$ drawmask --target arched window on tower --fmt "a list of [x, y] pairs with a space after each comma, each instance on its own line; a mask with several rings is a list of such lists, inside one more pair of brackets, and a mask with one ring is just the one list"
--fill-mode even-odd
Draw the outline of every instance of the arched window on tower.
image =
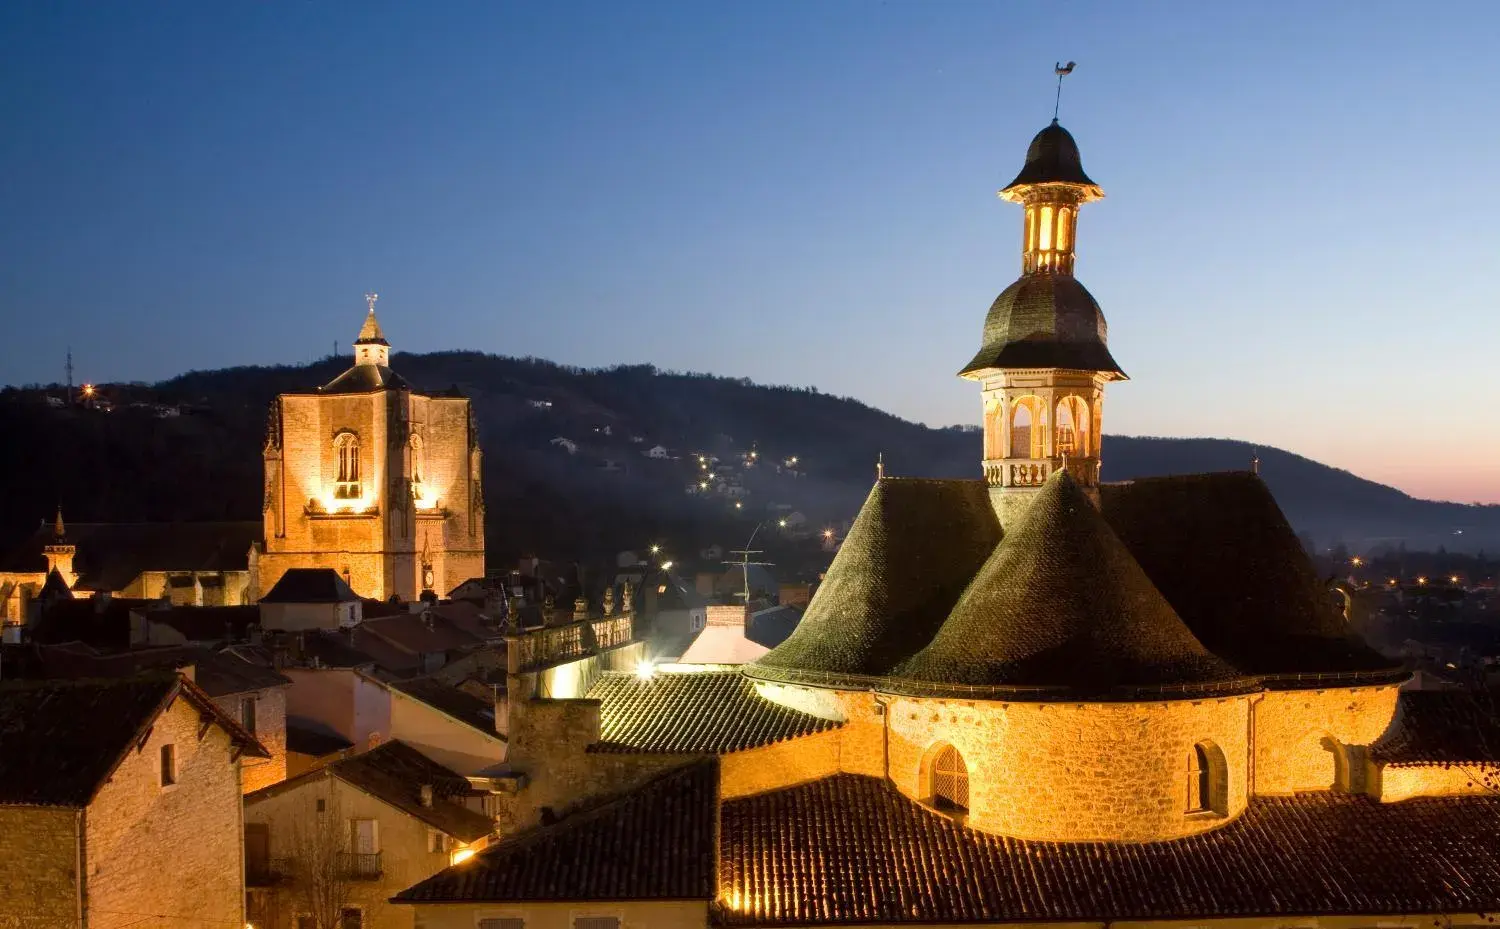
[[1196, 744], [1189, 754], [1186, 784], [1186, 799], [1185, 812], [1190, 813], [1209, 813], [1227, 816], [1227, 800], [1228, 786], [1227, 767], [1223, 753], [1214, 743], [1206, 741]]
[[984, 434], [984, 458], [989, 459], [998, 459], [1003, 457], [1004, 406], [1003, 401], [996, 399], [986, 400], [985, 409]]
[[1059, 400], [1056, 415], [1056, 446], [1057, 454], [1073, 457], [1088, 457], [1091, 453], [1089, 439], [1089, 418], [1086, 401], [1076, 396], [1066, 396]]
[[957, 812], [967, 812], [969, 803], [969, 776], [966, 764], [957, 749], [951, 745], [944, 745], [933, 759], [930, 777], [930, 793], [932, 805], [940, 809]]
[[344, 432], [339, 434], [335, 440], [335, 448], [337, 459], [337, 477], [335, 495], [336, 499], [359, 499], [362, 495], [358, 437], [351, 432]]
[[1029, 395], [1015, 399], [1012, 403], [1010, 446], [1009, 457], [1038, 459], [1046, 456], [1046, 423], [1045, 406], [1039, 397]]

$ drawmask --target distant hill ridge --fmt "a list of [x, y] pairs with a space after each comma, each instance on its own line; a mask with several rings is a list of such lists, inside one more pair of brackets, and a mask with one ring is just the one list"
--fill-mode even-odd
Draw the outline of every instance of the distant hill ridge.
[[[531, 552], [561, 558], [595, 558], [669, 537], [680, 544], [737, 546], [773, 502], [806, 515], [812, 525], [837, 525], [851, 518], [873, 481], [876, 453], [883, 453], [892, 473], [932, 477], [978, 477], [978, 432], [961, 427], [928, 428], [852, 400], [804, 388], [776, 387], [709, 375], [664, 372], [642, 365], [583, 370], [537, 359], [452, 351], [397, 355], [391, 365], [415, 384], [432, 391], [455, 387], [473, 398], [484, 450], [489, 548], [499, 559]], [[347, 368], [347, 359], [330, 358], [308, 365], [196, 370], [157, 384], [104, 387], [117, 408], [110, 413], [48, 407], [37, 390], [6, 389], [0, 396], [0, 423], [20, 453], [0, 457], [0, 473], [10, 491], [0, 503], [0, 542], [30, 531], [59, 503], [76, 520], [253, 519], [259, 516], [262, 444], [268, 403], [279, 392], [310, 390]], [[1457, 550], [1500, 549], [1500, 507], [1426, 501], [1289, 452], [1232, 440], [1106, 436], [1103, 455], [1105, 480], [1218, 470], [1244, 470], [1258, 453], [1262, 474], [1298, 532], [1360, 550], [1378, 544]], [[737, 510], [724, 494], [689, 495], [688, 487], [707, 477], [693, 453], [716, 455], [745, 494]], [[188, 414], [168, 419], [154, 415], [152, 404], [189, 405]], [[642, 453], [660, 444], [679, 456], [676, 460], [653, 460]], [[757, 452], [753, 467], [743, 467], [751, 448]], [[783, 467], [795, 455], [797, 476]]]

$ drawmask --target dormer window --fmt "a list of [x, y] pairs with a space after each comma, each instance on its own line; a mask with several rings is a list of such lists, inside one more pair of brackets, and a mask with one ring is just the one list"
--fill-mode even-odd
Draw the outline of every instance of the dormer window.
[[351, 432], [344, 432], [339, 434], [335, 440], [335, 447], [337, 462], [337, 476], [335, 490], [335, 499], [346, 500], [359, 499], [362, 495], [358, 437]]

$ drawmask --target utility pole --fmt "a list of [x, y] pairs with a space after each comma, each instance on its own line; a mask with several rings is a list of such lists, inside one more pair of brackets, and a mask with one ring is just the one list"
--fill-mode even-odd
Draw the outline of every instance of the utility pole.
[[65, 370], [67, 390], [67, 405], [73, 406], [73, 381], [74, 367], [70, 345], [66, 352]]

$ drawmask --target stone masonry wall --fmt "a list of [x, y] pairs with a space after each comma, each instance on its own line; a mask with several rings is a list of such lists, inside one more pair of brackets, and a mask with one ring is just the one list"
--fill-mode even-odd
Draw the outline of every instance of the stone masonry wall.
[[1415, 797], [1482, 795], [1494, 795], [1500, 792], [1500, 773], [1492, 767], [1486, 770], [1484, 765], [1457, 765], [1450, 767], [1433, 764], [1394, 767], [1386, 766], [1372, 779], [1371, 793], [1383, 802], [1396, 802]]
[[1347, 746], [1369, 746], [1385, 732], [1394, 717], [1398, 695], [1396, 685], [1377, 687], [1268, 691], [1256, 702], [1254, 713], [1255, 756], [1253, 762], [1253, 792], [1258, 795], [1276, 795], [1308, 790], [1326, 790], [1334, 786], [1349, 789]]
[[[272, 755], [271, 759], [247, 758], [242, 760], [242, 789], [245, 794], [287, 779], [286, 728], [286, 687], [277, 687], [256, 693], [256, 725], [254, 736]], [[237, 720], [241, 719], [241, 700], [249, 695], [232, 695], [215, 701], [228, 715]]]
[[[201, 925], [242, 926], [244, 898], [242, 816], [239, 764], [231, 759], [231, 743], [223, 730], [214, 725], [199, 739], [199, 712], [183, 699], [178, 699], [160, 716], [139, 750], [133, 749], [98, 794], [87, 815], [86, 835], [87, 887], [91, 926], [123, 925], [148, 913], [190, 918]], [[160, 748], [170, 742], [176, 749], [177, 784], [163, 787], [159, 779]]]
[[0, 900], [0, 929], [29, 929], [33, 927], [76, 926], [79, 906], [76, 881], [78, 858], [77, 832], [79, 812], [75, 810], [38, 807], [0, 807]]
[[[429, 842], [430, 829], [425, 823], [333, 777], [313, 777], [283, 791], [273, 791], [246, 804], [245, 821], [267, 824], [271, 859], [296, 858], [309, 842], [330, 842], [340, 849], [348, 848], [353, 819], [372, 819], [377, 821], [380, 878], [347, 882], [347, 899], [339, 902], [362, 909], [365, 929], [411, 929], [411, 908], [388, 903], [390, 897], [449, 866], [451, 851], [432, 851]], [[277, 887], [268, 900], [280, 926], [292, 927], [295, 913], [306, 910], [293, 887]], [[325, 800], [324, 811], [317, 812], [317, 799]], [[297, 828], [307, 829], [299, 839]]]

